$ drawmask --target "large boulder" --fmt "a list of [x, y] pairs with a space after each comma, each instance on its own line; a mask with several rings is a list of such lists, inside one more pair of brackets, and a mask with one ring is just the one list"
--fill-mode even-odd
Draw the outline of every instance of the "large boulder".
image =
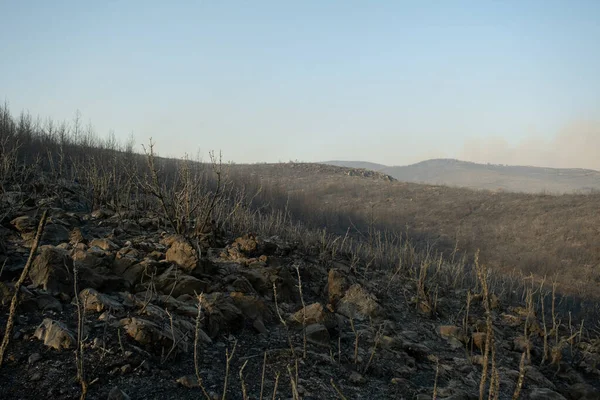
[[297, 279], [291, 274], [289, 270], [284, 267], [257, 267], [255, 268], [241, 269], [240, 272], [242, 276], [248, 280], [256, 292], [263, 296], [273, 296], [273, 284], [276, 285], [278, 301], [286, 301], [295, 300], [298, 294], [297, 283]]
[[236, 305], [233, 298], [223, 293], [218, 292], [202, 296], [201, 301], [202, 308], [205, 318], [205, 323], [209, 335], [212, 339], [220, 333], [238, 329], [242, 327], [244, 319], [242, 312]]
[[33, 261], [29, 273], [29, 277], [35, 287], [40, 287], [51, 293], [69, 293], [73, 291], [73, 261], [66, 250], [60, 249], [49, 245], [40, 247], [40, 252]]
[[92, 269], [97, 269], [103, 267], [107, 267], [111, 265], [112, 261], [110, 257], [106, 257], [102, 251], [96, 251], [95, 248], [88, 248], [87, 250], [75, 249], [72, 254], [73, 261], [77, 266]]
[[245, 319], [252, 323], [253, 328], [262, 334], [267, 332], [264, 322], [271, 319], [272, 315], [269, 309], [262, 299], [256, 296], [248, 295], [238, 292], [232, 292], [230, 295], [234, 303], [241, 311]]
[[209, 282], [194, 277], [185, 273], [175, 266], [171, 266], [167, 270], [157, 277], [155, 279], [155, 284], [158, 291], [164, 294], [170, 295], [176, 298], [184, 294], [188, 294], [192, 295], [196, 293], [199, 294], [208, 290], [209, 286]]
[[[33, 262], [29, 273], [29, 277], [35, 287], [40, 287], [52, 294], [64, 293], [73, 294], [74, 286], [73, 260], [69, 255], [67, 251], [50, 245], [40, 247], [40, 254], [37, 255]], [[79, 267], [78, 280], [79, 278], [78, 286], [86, 288], [104, 289], [108, 291], [115, 291], [122, 290], [127, 286], [124, 280], [116, 276], [100, 275], [93, 270], [85, 267]]]
[[112, 269], [114, 273], [128, 281], [130, 285], [135, 286], [133, 285], [139, 284], [146, 271], [150, 275], [156, 272], [156, 269], [154, 265], [148, 265], [148, 263], [139, 263], [140, 255], [139, 251], [132, 247], [124, 247], [117, 252], [112, 265]]
[[[51, 220], [45, 225], [41, 241], [43, 243], [56, 245], [60, 243], [69, 241], [70, 232], [65, 226], [59, 223], [55, 223]], [[37, 229], [38, 219], [25, 215], [13, 219], [11, 223], [25, 241], [30, 242], [34, 239]]]

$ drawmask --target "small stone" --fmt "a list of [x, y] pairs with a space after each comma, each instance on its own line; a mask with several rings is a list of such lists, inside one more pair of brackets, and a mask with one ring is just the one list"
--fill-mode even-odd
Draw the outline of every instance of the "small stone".
[[353, 371], [350, 376], [349, 378], [350, 382], [356, 385], [362, 384], [366, 382], [366, 379], [359, 373], [355, 371]]
[[32, 374], [30, 378], [30, 381], [34, 381], [33, 382], [41, 380], [42, 376], [43, 375], [39, 372], [36, 372]]
[[28, 359], [28, 363], [32, 365], [39, 361], [42, 358], [40, 354], [38, 353], [34, 353], [30, 355]]
[[122, 374], [126, 374], [130, 372], [131, 372], [132, 368], [131, 364], [126, 364], [122, 366], [121, 369]]
[[129, 396], [117, 387], [116, 386], [111, 389], [111, 390], [108, 395], [108, 400], [129, 400], [130, 398]]
[[150, 371], [151, 367], [149, 362], [146, 360], [145, 360], [137, 367], [140, 368], [141, 368], [146, 371]]
[[261, 319], [257, 319], [253, 321], [253, 327], [260, 333], [267, 333], [268, 331], [264, 325], [263, 321]]
[[193, 375], [186, 375], [177, 379], [176, 382], [181, 385], [188, 388], [195, 388], [199, 387], [198, 381], [196, 377]]

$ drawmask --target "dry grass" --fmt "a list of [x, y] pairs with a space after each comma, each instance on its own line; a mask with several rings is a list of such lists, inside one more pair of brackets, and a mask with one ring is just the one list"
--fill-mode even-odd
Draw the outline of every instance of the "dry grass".
[[[433, 246], [448, 256], [457, 251], [472, 255], [479, 248], [481, 261], [494, 269], [510, 273], [516, 271], [527, 277], [532, 272], [538, 279], [560, 273], [560, 292], [588, 296], [596, 294], [595, 288], [600, 281], [600, 252], [597, 244], [600, 240], [600, 216], [597, 212], [600, 194], [564, 195], [557, 196], [537, 194], [499, 193], [456, 188], [387, 181], [345, 175], [343, 169], [309, 164], [234, 165], [232, 176], [246, 177], [252, 185], [275, 188], [287, 192], [290, 196], [286, 200], [290, 213], [305, 220], [313, 220], [341, 234], [354, 225], [367, 235], [374, 225], [376, 229], [407, 233], [417, 248], [424, 251]], [[275, 203], [276, 199], [263, 190], [263, 197]]]

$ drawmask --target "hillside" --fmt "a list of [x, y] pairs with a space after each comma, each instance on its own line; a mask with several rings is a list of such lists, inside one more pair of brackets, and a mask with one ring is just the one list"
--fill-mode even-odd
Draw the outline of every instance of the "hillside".
[[388, 166], [372, 163], [349, 161], [333, 161], [326, 164], [356, 168], [367, 168], [388, 174], [400, 181], [471, 188], [487, 190], [532, 193], [550, 193], [554, 194], [569, 193], [586, 193], [600, 190], [600, 172], [594, 170], [578, 169], [562, 169], [525, 166], [509, 166], [503, 165], [481, 164], [450, 159], [433, 159], [406, 166]]
[[[530, 246], [531, 256], [558, 257], [546, 247], [546, 238], [516, 237], [517, 232], [542, 236], [547, 228], [569, 245], [559, 257], [591, 256], [597, 247], [582, 239], [598, 242], [598, 228], [590, 207], [599, 204], [595, 196], [541, 196], [491, 193], [404, 183], [371, 171], [314, 164], [223, 165], [213, 154], [209, 163], [159, 157], [151, 141], [140, 155], [130, 148], [89, 135], [73, 135], [66, 124], [53, 136], [24, 116], [17, 120], [0, 108], [0, 338], [0, 398], [5, 399], [307, 399], [560, 399], [587, 400], [600, 398], [600, 339], [598, 335], [598, 301], [584, 293], [566, 294], [568, 276], [561, 273], [558, 287], [507, 273], [494, 265], [495, 242], [511, 253], [522, 254], [521, 244]], [[459, 227], [473, 247], [481, 245], [481, 258], [460, 240], [460, 250], [446, 252], [455, 230], [447, 227]], [[517, 214], [519, 224], [503, 232], [506, 219]]]
[[350, 227], [353, 233], [356, 227], [364, 232], [374, 228], [395, 232], [404, 232], [421, 250], [434, 249], [449, 255], [456, 250], [471, 257], [478, 248], [485, 263], [507, 274], [533, 274], [538, 278], [558, 276], [562, 288], [572, 293], [582, 293], [595, 296], [600, 278], [600, 217], [597, 211], [600, 200], [600, 194], [569, 195], [553, 196], [549, 195], [472, 190], [463, 188], [419, 184], [351, 176], [344, 167], [320, 167], [316, 164], [260, 164], [260, 165], [235, 165], [232, 172], [250, 175], [254, 186], [272, 186], [289, 194], [281, 206], [293, 210], [298, 217], [306, 220], [313, 219], [315, 223], [342, 234]]

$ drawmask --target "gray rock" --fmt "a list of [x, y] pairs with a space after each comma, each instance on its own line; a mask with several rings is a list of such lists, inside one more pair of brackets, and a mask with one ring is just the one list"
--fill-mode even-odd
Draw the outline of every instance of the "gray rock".
[[550, 389], [544, 388], [535, 388], [530, 392], [529, 399], [532, 400], [568, 400], [564, 396]]
[[110, 391], [108, 395], [108, 400], [128, 400], [131, 398], [127, 394], [117, 387], [115, 385]]
[[311, 324], [306, 327], [306, 337], [308, 342], [319, 345], [329, 346], [330, 338], [329, 332], [325, 326], [321, 324]]
[[58, 350], [70, 348], [75, 345], [75, 339], [73, 334], [65, 325], [60, 322], [45, 318], [43, 321], [35, 331], [34, 336], [38, 339], [43, 341], [46, 346], [54, 348]]
[[28, 359], [28, 363], [31, 365], [35, 364], [37, 362], [42, 358], [40, 354], [38, 353], [34, 353], [30, 355]]

